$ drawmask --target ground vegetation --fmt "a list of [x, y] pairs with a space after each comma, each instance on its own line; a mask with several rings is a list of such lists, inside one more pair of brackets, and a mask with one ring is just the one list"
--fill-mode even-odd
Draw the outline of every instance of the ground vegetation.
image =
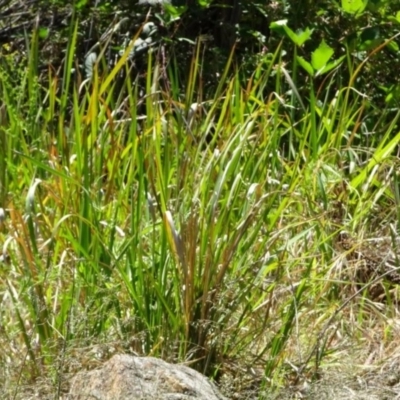
[[[170, 2], [80, 1], [74, 2], [0, 0], [0, 46], [0, 388], [8, 398], [61, 398], [68, 392], [69, 378], [81, 368], [92, 368], [117, 353], [149, 355], [187, 364], [215, 380], [230, 399], [266, 399], [312, 395], [323, 377], [342, 373], [350, 383], [355, 374], [377, 384], [367, 373], [392, 370], [398, 360], [399, 176], [399, 13], [395, 1], [247, 1], [243, 0]], [[382, 379], [382, 393], [397, 395], [397, 374], [390, 381]]]

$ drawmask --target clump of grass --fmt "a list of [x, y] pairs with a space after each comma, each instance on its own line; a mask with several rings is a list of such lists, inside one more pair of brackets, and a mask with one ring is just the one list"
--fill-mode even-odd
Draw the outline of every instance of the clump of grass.
[[[342, 328], [333, 319], [345, 309], [342, 288], [347, 286], [337, 269], [338, 261], [334, 248], [337, 235], [343, 230], [370, 229], [365, 217], [398, 202], [397, 188], [391, 186], [396, 158], [391, 155], [400, 138], [393, 134], [395, 122], [387, 126], [375, 148], [354, 146], [354, 137], [361, 143], [365, 96], [355, 94], [351, 101], [345, 88], [319, 102], [317, 92], [324, 96], [325, 85], [319, 88], [299, 119], [293, 122], [295, 96], [287, 96], [294, 83], [288, 83], [279, 60], [280, 48], [265, 57], [251, 78], [244, 82], [240, 70], [233, 73], [229, 61], [214, 94], [202, 92], [200, 63], [201, 43], [197, 44], [187, 84], [178, 80], [173, 63], [167, 64], [158, 53], [149, 53], [146, 75], [132, 78], [127, 62], [129, 47], [115, 67], [101, 75], [95, 67], [91, 81], [85, 84], [70, 78], [78, 27], [74, 25], [67, 53], [62, 87], [58, 75], [50, 70], [45, 88], [36, 80], [38, 37], [33, 35], [30, 56], [24, 67], [20, 86], [29, 93], [29, 100], [9, 90], [6, 60], [0, 66], [1, 125], [0, 206], [8, 217], [1, 221], [2, 263], [0, 277], [1, 308], [0, 363], [2, 372], [0, 380], [6, 391], [18, 392], [18, 385], [49, 377], [55, 390], [64, 391], [64, 375], [75, 370], [72, 360], [94, 343], [109, 347], [96, 355], [101, 358], [115, 351], [129, 351], [185, 362], [212, 377], [258, 367], [265, 385], [280, 386], [293, 371], [316, 370], [326, 357], [340, 348], [332, 345], [336, 332]], [[357, 306], [358, 324], [373, 317]], [[273, 79], [278, 90], [265, 97], [265, 89]], [[126, 79], [116, 84], [120, 72]]]

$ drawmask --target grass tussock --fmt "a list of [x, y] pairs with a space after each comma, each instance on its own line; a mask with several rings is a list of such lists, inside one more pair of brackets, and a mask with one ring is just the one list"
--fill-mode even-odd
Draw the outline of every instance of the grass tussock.
[[201, 42], [195, 50], [187, 83], [179, 81], [173, 60], [165, 60], [160, 52], [149, 53], [145, 74], [132, 75], [127, 61], [130, 48], [112, 68], [99, 58], [88, 81], [73, 66], [78, 27], [74, 27], [62, 74], [49, 68], [47, 76], [38, 78], [37, 36], [33, 35], [27, 60], [17, 66], [11, 54], [0, 61], [0, 242], [0, 387], [11, 399], [26, 395], [29, 387], [43, 395], [60, 396], [68, 390], [68, 377], [81, 368], [93, 367], [116, 352], [130, 352], [183, 362], [220, 381], [233, 379], [232, 388], [247, 398], [263, 398], [264, 390], [313, 379], [325, 365], [340, 365], [348, 355], [381, 342], [378, 359], [390, 348], [397, 328], [396, 294], [385, 296], [384, 305], [368, 298], [368, 281], [358, 282], [357, 264], [349, 261], [350, 248], [339, 247], [344, 233], [356, 242], [375, 235], [389, 235], [389, 223], [397, 234], [399, 188], [397, 172], [398, 112], [393, 119], [390, 110], [383, 110], [377, 120], [365, 94], [351, 85], [334, 90], [341, 66], [332, 71], [319, 87], [315, 81], [308, 98], [302, 98], [280, 59], [281, 48], [263, 58], [252, 76], [246, 80], [230, 59], [215, 92], [202, 91]]

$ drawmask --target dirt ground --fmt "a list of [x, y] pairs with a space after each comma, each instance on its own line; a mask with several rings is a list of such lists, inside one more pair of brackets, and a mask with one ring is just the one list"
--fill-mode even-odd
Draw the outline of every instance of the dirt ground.
[[324, 375], [321, 380], [312, 384], [305, 385], [297, 390], [292, 390], [292, 393], [282, 393], [274, 398], [279, 399], [284, 399], [337, 400], [343, 399], [356, 400], [383, 400], [400, 399], [400, 368], [396, 370], [390, 371], [373, 372], [361, 373], [354, 376], [342, 375], [338, 371], [335, 373], [331, 372]]
[[254, 389], [241, 392], [230, 393], [222, 388], [222, 390], [227, 397], [232, 400], [296, 400], [300, 399], [317, 400], [391, 400], [400, 399], [400, 364], [389, 371], [383, 370], [364, 372], [360, 371], [352, 376], [349, 372], [337, 370], [324, 373], [318, 381], [311, 383], [305, 382], [296, 387], [285, 388], [273, 393], [264, 392]]
[[397, 325], [389, 339], [377, 334], [372, 340], [365, 341], [359, 348], [348, 346], [346, 350], [338, 352], [333, 359], [327, 359], [325, 364], [320, 367], [318, 379], [311, 380], [305, 377], [295, 386], [287, 385], [290, 379], [286, 379], [283, 383], [282, 388], [272, 392], [271, 389], [262, 390], [260, 385], [261, 379], [242, 385], [231, 382], [222, 382], [220, 389], [227, 398], [233, 400], [296, 400], [300, 399], [321, 400], [400, 400], [400, 349], [398, 341], [400, 337], [400, 330]]

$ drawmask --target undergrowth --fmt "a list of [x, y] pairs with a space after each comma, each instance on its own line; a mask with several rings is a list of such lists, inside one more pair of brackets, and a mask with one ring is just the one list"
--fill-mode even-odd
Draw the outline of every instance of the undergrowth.
[[[18, 397], [25, 389], [45, 381], [48, 392], [57, 397], [68, 389], [67, 378], [83, 366], [92, 365], [116, 352], [131, 352], [185, 363], [218, 380], [225, 375], [243, 375], [249, 369], [259, 371], [258, 397], [262, 398], [263, 388], [276, 388], [313, 375], [351, 340], [361, 340], [358, 331], [386, 317], [370, 310], [366, 301], [356, 302], [344, 267], [343, 254], [337, 251], [337, 242], [343, 232], [358, 238], [374, 234], [386, 234], [390, 222], [397, 230], [398, 208], [397, 148], [400, 136], [395, 130], [397, 118], [388, 122], [385, 109], [371, 129], [367, 95], [354, 86], [355, 74], [348, 85], [332, 91], [342, 65], [338, 64], [319, 87], [311, 87], [310, 99], [300, 98], [289, 72], [280, 61], [281, 46], [272, 54], [265, 54], [251, 77], [245, 77], [230, 59], [214, 93], [202, 91], [201, 42], [194, 48], [189, 81], [180, 83], [173, 60], [165, 60], [162, 51], [148, 53], [146, 73], [134, 75], [128, 61], [129, 47], [113, 68], [97, 59], [91, 79], [85, 81], [78, 69], [72, 74], [78, 25], [74, 26], [66, 56], [63, 75], [49, 68], [46, 79], [38, 79], [38, 35], [33, 35], [26, 61], [17, 67], [12, 55], [0, 61], [0, 240], [2, 251], [0, 270], [0, 384], [3, 393]], [[276, 92], [264, 93], [273, 81]]]

